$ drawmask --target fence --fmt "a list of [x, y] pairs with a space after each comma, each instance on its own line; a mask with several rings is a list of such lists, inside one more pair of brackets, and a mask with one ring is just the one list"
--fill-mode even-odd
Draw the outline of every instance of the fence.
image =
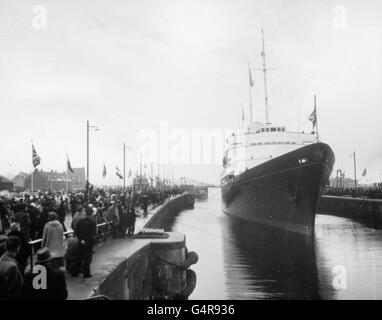
[[[103, 223], [97, 224], [97, 229], [96, 242], [99, 243], [100, 241], [104, 241], [109, 237], [111, 236], [111, 229], [109, 226], [114, 222], [107, 222]], [[34, 250], [34, 246], [42, 242], [42, 239], [37, 239], [29, 242], [30, 250], [30, 257], [31, 271], [33, 268]], [[64, 235], [66, 239], [73, 236], [74, 230], [70, 231], [64, 232]]]

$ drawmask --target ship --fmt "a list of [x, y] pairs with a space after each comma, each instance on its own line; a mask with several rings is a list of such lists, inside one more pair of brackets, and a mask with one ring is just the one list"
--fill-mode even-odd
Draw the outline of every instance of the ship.
[[[335, 156], [330, 146], [320, 141], [318, 133], [316, 99], [314, 94], [314, 108], [312, 113], [309, 117], [313, 125], [312, 131], [307, 133], [302, 131], [289, 131], [285, 126], [272, 124], [269, 120], [267, 86], [267, 72], [264, 43], [264, 32], [262, 28], [262, 67], [258, 69], [251, 69], [249, 65], [250, 119], [248, 126], [231, 135], [228, 139], [223, 159], [223, 170], [221, 176], [222, 210], [229, 215], [242, 220], [310, 237], [314, 234], [315, 218], [318, 203], [324, 188], [328, 183], [335, 160]], [[264, 76], [265, 106], [265, 123], [252, 120], [252, 98], [251, 89], [253, 85], [251, 70], [261, 70]]]

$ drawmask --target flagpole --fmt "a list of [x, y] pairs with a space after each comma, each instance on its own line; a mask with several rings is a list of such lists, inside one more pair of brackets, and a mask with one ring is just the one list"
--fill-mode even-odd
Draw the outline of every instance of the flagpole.
[[250, 68], [250, 63], [248, 62], [249, 73], [250, 77], [249, 86], [249, 98], [250, 114], [250, 126], [253, 121], [253, 113], [252, 96], [252, 92], [251, 88], [252, 86], [252, 82], [251, 84], [252, 78]]
[[318, 127], [318, 118], [317, 114], [316, 101], [316, 93], [314, 96], [314, 106], [316, 114], [316, 136], [317, 142], [319, 142]]
[[353, 152], [353, 156], [354, 160], [353, 158], [354, 170], [354, 179], [355, 181], [354, 180], [355, 192], [357, 189], [357, 184], [356, 169], [356, 155], [354, 150]]
[[33, 198], [33, 186], [34, 188], [33, 181], [34, 183], [33, 178], [34, 172], [33, 157], [33, 140], [31, 140], [32, 146], [32, 166], [31, 181], [31, 194]]
[[140, 187], [142, 190], [142, 154], [140, 154], [140, 180], [139, 185], [140, 183]]
[[125, 170], [125, 143], [123, 143], [123, 193], [125, 190], [125, 175], [126, 177]]

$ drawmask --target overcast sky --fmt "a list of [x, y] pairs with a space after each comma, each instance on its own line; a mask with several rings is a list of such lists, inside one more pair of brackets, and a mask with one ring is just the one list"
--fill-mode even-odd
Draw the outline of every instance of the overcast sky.
[[[42, 160], [40, 169], [65, 171], [67, 151], [73, 167], [86, 166], [86, 119], [102, 131], [91, 132], [91, 181], [97, 183], [117, 183], [114, 167], [118, 165], [122, 170], [122, 143], [126, 142], [134, 150], [127, 152], [127, 168], [138, 169], [138, 133], [147, 128], [158, 131], [160, 121], [167, 121], [170, 129], [225, 129], [239, 127], [242, 103], [248, 115], [248, 60], [255, 68], [261, 65], [261, 27], [265, 30], [267, 61], [275, 70], [270, 71], [268, 80], [271, 121], [291, 129], [311, 130], [311, 124], [307, 119], [313, 108], [313, 94], [317, 94], [320, 139], [332, 147], [337, 158], [334, 170], [342, 168], [348, 177], [353, 177], [352, 159], [348, 155], [356, 150], [358, 175], [367, 167], [369, 181], [382, 180], [382, 143], [380, 130], [382, 115], [382, 0], [355, 1], [279, 0], [268, 1], [154, 0], [110, 0], [106, 1], [94, 0], [58, 1], [0, 0], [0, 174], [8, 175], [31, 170], [31, 138]], [[175, 176], [186, 176], [209, 182], [218, 182], [221, 165], [174, 165]], [[254, 119], [264, 121], [262, 74], [254, 73]], [[47, 8], [47, 29], [36, 29], [37, 4]], [[102, 168], [104, 161], [108, 171], [107, 179], [102, 179]], [[335, 9], [338, 4], [346, 10]]]

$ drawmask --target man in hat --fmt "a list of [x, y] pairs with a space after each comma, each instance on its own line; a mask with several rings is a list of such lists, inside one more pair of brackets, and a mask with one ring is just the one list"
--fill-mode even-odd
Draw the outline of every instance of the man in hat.
[[[23, 288], [23, 298], [29, 300], [66, 300], [68, 296], [65, 275], [63, 271], [53, 268], [52, 263], [54, 257], [48, 248], [44, 247], [37, 251], [36, 258], [36, 264], [33, 271], [26, 275]], [[46, 274], [46, 281], [34, 281], [42, 284], [38, 287], [33, 283], [34, 277], [44, 277]], [[43, 268], [46, 272], [41, 271], [41, 265]]]
[[77, 277], [83, 264], [83, 274], [84, 278], [89, 278], [92, 276], [90, 272], [90, 266], [92, 258], [93, 248], [97, 231], [97, 227], [96, 223], [92, 217], [92, 210], [88, 210], [86, 217], [78, 221], [75, 229], [75, 233], [78, 239], [77, 259], [72, 275], [73, 277]]

